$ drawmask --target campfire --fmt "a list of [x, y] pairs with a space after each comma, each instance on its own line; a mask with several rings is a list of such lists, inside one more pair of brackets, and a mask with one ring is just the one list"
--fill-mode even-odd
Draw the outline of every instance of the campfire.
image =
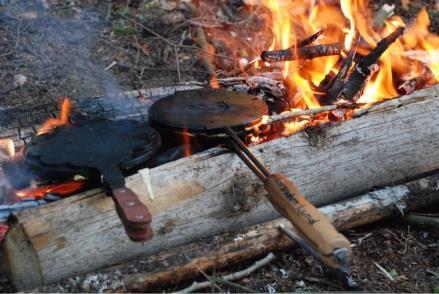
[[[323, 123], [350, 119], [359, 111], [381, 101], [411, 93], [416, 90], [434, 85], [439, 78], [438, 56], [439, 36], [429, 32], [430, 21], [426, 9], [421, 10], [414, 21], [407, 24], [398, 16], [393, 14], [392, 7], [385, 5], [375, 18], [366, 0], [333, 2], [329, 1], [304, 1], [300, 3], [276, 0], [248, 1], [246, 8], [234, 12], [242, 24], [229, 33], [214, 22], [219, 21], [208, 1], [198, 1], [192, 11], [206, 11], [205, 15], [196, 17], [193, 22], [199, 25], [205, 38], [205, 48], [210, 54], [200, 54], [200, 60], [209, 63], [209, 68], [213, 68], [210, 83], [213, 88], [222, 87], [258, 95], [267, 103], [269, 112], [262, 119], [265, 125], [271, 125], [270, 129], [249, 136], [247, 142], [251, 144], [259, 143], [282, 136], [288, 136], [308, 126], [313, 126]], [[68, 124], [71, 102], [65, 97], [58, 118], [51, 118], [40, 127], [37, 134], [42, 135], [59, 126]], [[191, 143], [191, 136], [182, 131], [182, 139], [177, 142], [184, 146], [183, 156], [206, 149]], [[18, 197], [31, 198], [41, 198], [43, 187], [16, 192]], [[3, 139], [2, 148], [13, 158], [12, 141]], [[70, 195], [74, 189], [60, 189]], [[224, 63], [227, 59], [235, 62]], [[251, 27], [259, 28], [255, 32]], [[49, 185], [48, 190], [54, 187]]]
[[[209, 193], [223, 184], [217, 182], [215, 187], [202, 186], [212, 180], [209, 175], [199, 174], [197, 169], [205, 171], [204, 165], [197, 163], [222, 152], [227, 148], [238, 155], [254, 174], [242, 178], [247, 179], [256, 176], [261, 182], [247, 181], [246, 186], [254, 185], [259, 194], [261, 183], [269, 193], [268, 198], [279, 213], [295, 225], [305, 242], [283, 227], [286, 234], [299, 244], [303, 241], [313, 255], [325, 253], [320, 261], [337, 269], [343, 268], [350, 253], [349, 241], [337, 231], [299, 191], [286, 175], [270, 173], [253, 153], [264, 153], [261, 143], [270, 142], [276, 144], [298, 132], [353, 119], [362, 115], [385, 101], [434, 86], [439, 80], [439, 36], [429, 32], [430, 20], [426, 9], [422, 9], [413, 22], [405, 23], [387, 4], [375, 16], [365, 1], [314, 1], [250, 0], [244, 6], [229, 12], [239, 19], [239, 26], [225, 22], [208, 1], [194, 1], [187, 5], [193, 16], [190, 22], [195, 25], [194, 40], [201, 48], [197, 58], [210, 74], [209, 80], [199, 90], [199, 83], [189, 90], [177, 91], [168, 97], [153, 98], [139, 92], [134, 101], [149, 110], [147, 119], [133, 120], [129, 117], [115, 121], [90, 119], [78, 111], [71, 99], [62, 97], [58, 117], [50, 118], [39, 127], [31, 141], [16, 151], [12, 140], [2, 138], [0, 146], [8, 160], [2, 165], [15, 197], [0, 208], [5, 223], [14, 212], [41, 205], [96, 188], [102, 188], [113, 198], [116, 211], [130, 239], [134, 241], [154, 240], [152, 230], [155, 215], [163, 212], [169, 203], [155, 202], [155, 190], [174, 192], [181, 185], [181, 193], [189, 198], [202, 193]], [[178, 166], [177, 159], [192, 157], [193, 174], [184, 181], [177, 176], [172, 178], [177, 188], [169, 188], [155, 176], [150, 175], [150, 168], [166, 169], [167, 164]], [[221, 159], [212, 170], [225, 172], [227, 161]], [[131, 177], [145, 186], [141, 190], [132, 189]], [[193, 184], [195, 176], [203, 177], [203, 185]], [[92, 206], [105, 212], [109, 203]], [[285, 169], [283, 164], [270, 159], [273, 166]], [[166, 236], [168, 228], [160, 228], [156, 233]], [[177, 167], [180, 176], [186, 172], [185, 167]], [[242, 168], [238, 162], [230, 170]], [[222, 151], [211, 151], [220, 146]], [[280, 151], [268, 148], [275, 154]], [[363, 190], [372, 188], [365, 184]]]

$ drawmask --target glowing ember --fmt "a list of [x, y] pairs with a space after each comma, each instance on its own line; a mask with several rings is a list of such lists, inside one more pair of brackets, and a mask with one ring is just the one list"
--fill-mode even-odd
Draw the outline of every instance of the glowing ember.
[[191, 140], [190, 135], [186, 129], [184, 129], [182, 135], [182, 140], [183, 146], [182, 144], [183, 149], [183, 153], [184, 157], [188, 157], [192, 155], [191, 142]]
[[71, 181], [60, 184], [47, 185], [41, 186], [34, 188], [28, 188], [21, 190], [15, 192], [16, 196], [23, 199], [40, 199], [44, 198], [48, 194], [52, 194], [56, 195], [60, 197], [65, 197], [73, 194], [86, 186], [86, 180], [77, 180], [75, 181]]
[[61, 110], [60, 114], [58, 118], [51, 118], [46, 121], [40, 128], [36, 134], [41, 135], [50, 132], [55, 128], [61, 125], [64, 125], [69, 123], [69, 115], [71, 107], [71, 103], [69, 99], [68, 98], [64, 98], [64, 99], [61, 106]]

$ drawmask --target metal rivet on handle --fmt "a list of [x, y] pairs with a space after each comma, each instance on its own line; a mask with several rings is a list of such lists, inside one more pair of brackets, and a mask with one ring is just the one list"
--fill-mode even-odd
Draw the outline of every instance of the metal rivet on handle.
[[130, 201], [125, 204], [128, 206], [134, 206], [135, 204], [135, 202], [134, 201]]

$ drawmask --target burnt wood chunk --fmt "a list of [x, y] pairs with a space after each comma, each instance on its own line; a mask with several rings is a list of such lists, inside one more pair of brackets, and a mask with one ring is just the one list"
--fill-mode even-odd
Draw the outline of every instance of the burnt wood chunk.
[[403, 33], [405, 28], [404, 27], [400, 27], [389, 35], [381, 40], [376, 46], [369, 54], [365, 56], [356, 64], [354, 69], [343, 86], [343, 88], [335, 100], [342, 99], [351, 100], [355, 100], [361, 96], [361, 92], [364, 88], [366, 83], [371, 77], [376, 69], [376, 65], [378, 61], [382, 54], [386, 51], [388, 47], [396, 41]]
[[301, 59], [311, 59], [320, 57], [325, 56], [335, 55], [339, 55], [342, 49], [342, 44], [323, 44], [307, 47], [291, 47], [283, 50], [263, 51], [261, 54], [261, 59], [265, 62], [273, 63], [274, 62], [289, 61]]

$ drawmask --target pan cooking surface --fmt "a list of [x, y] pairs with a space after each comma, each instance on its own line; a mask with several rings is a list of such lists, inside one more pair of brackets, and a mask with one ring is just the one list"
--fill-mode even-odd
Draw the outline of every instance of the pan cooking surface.
[[212, 131], [220, 132], [226, 127], [248, 127], [259, 123], [264, 115], [268, 114], [268, 109], [266, 105], [262, 100], [255, 96], [221, 89], [198, 89], [194, 90], [181, 92], [169, 97], [164, 98], [154, 103], [150, 110], [150, 118], [154, 123], [182, 130], [188, 130], [196, 132]]
[[51, 133], [35, 137], [26, 149], [25, 155], [25, 159], [38, 159], [43, 165], [47, 165], [48, 169], [61, 165], [80, 167], [86, 167], [102, 169], [109, 165], [115, 167], [123, 166], [132, 162], [133, 155], [149, 158], [156, 152], [161, 143], [158, 132], [144, 124], [130, 120], [112, 121], [96, 120], [81, 124], [61, 126], [57, 128]]

